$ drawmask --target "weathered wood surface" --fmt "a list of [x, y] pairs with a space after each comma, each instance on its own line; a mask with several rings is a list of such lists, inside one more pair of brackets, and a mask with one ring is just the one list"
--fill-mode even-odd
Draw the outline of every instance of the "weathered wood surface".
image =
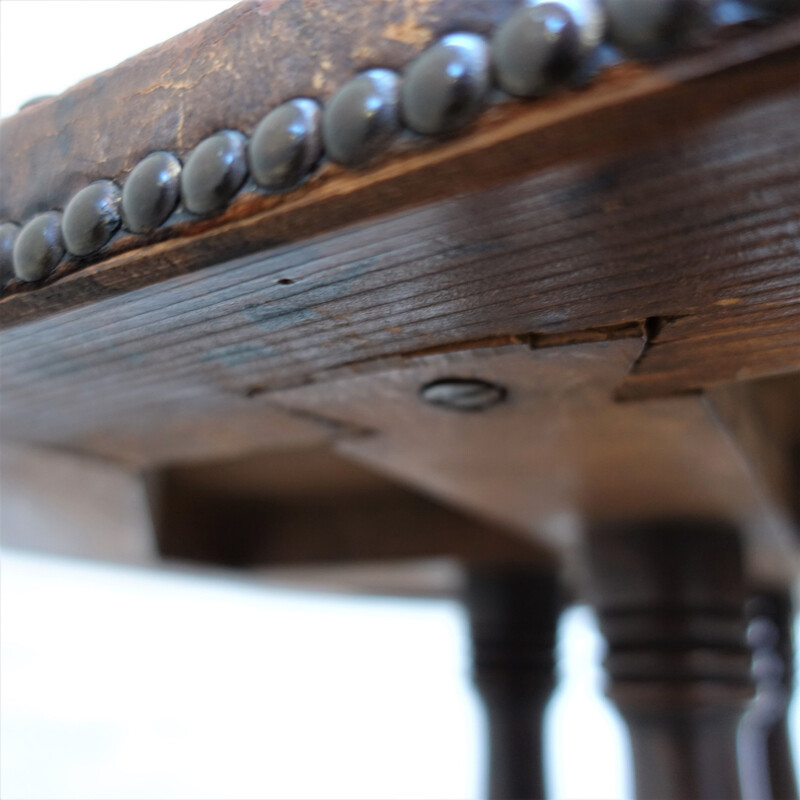
[[[426, 142], [406, 140], [395, 155], [365, 172], [347, 173], [329, 163], [302, 188], [281, 197], [245, 192], [225, 213], [212, 219], [179, 223], [149, 238], [121, 236], [95, 265], [66, 260], [43, 286], [13, 284], [0, 304], [0, 323], [10, 325], [149, 285], [241, 255], [261, 251], [398, 210], [498, 184], [560, 164], [572, 164], [640, 150], [728, 114], [741, 105], [797, 88], [797, 75], [800, 68], [800, 22], [790, 20], [772, 28], [737, 37], [706, 52], [690, 55], [653, 69], [629, 64], [608, 70], [588, 89], [530, 104], [504, 103], [485, 113], [465, 136], [419, 149]], [[4, 123], [2, 160], [13, 168], [5, 203], [26, 203], [30, 192], [62, 202], [69, 192], [36, 184], [64, 170], [64, 158], [51, 170], [45, 157], [32, 152], [30, 158], [20, 155], [54, 140], [52, 116], [69, 95], [32, 107]], [[124, 137], [97, 136], [95, 127], [86, 137], [116, 151], [116, 162], [106, 164], [101, 177], [119, 177], [145, 150], [170, 146], [164, 137], [131, 124], [125, 113]], [[135, 120], [164, 119], [160, 84], [144, 69], [144, 85], [136, 88], [153, 106], [139, 109]], [[167, 48], [175, 62], [193, 71], [191, 55], [205, 35], [202, 30], [188, 35], [186, 52], [179, 37]], [[482, 20], [482, 5], [501, 16], [505, 3], [475, 3], [450, 16], [450, 22], [472, 13]], [[248, 33], [238, 30], [210, 47], [214, 58], [237, 60], [224, 49]], [[220, 125], [216, 110], [185, 144], [192, 145]], [[96, 176], [86, 153], [72, 153], [68, 160], [86, 172], [83, 183]], [[226, 109], [234, 90], [225, 83], [213, 93], [213, 100]], [[195, 88], [201, 92], [230, 71], [217, 68]], [[262, 87], [266, 82], [259, 70], [256, 77], [244, 72], [241, 79]], [[371, 9], [393, 8], [397, 14], [396, 4], [368, 4]], [[370, 23], [362, 22], [351, 36], [361, 36]], [[267, 108], [265, 103], [252, 113], [253, 121]], [[12, 217], [21, 219], [21, 209], [9, 208]], [[100, 80], [114, 83], [115, 70]], [[130, 143], [131, 129], [136, 128], [137, 144]], [[29, 171], [46, 177], [28, 181]], [[71, 187], [80, 189], [81, 179], [73, 177]], [[118, 70], [136, 73], [136, 64]], [[191, 119], [202, 117], [192, 105]], [[434, 17], [439, 3], [429, 4]], [[296, 7], [288, 1], [281, 8]]]
[[114, 465], [68, 454], [15, 446], [3, 442], [0, 460], [0, 527], [3, 547], [18, 547], [54, 555], [152, 567], [157, 565], [157, 549], [151, 533], [148, 505], [144, 485], [135, 475]]
[[[256, 405], [244, 398], [227, 398], [222, 403], [219, 397], [184, 403], [181, 411], [157, 404], [130, 414], [123, 425], [99, 421], [108, 418], [101, 414], [80, 450], [101, 458], [112, 460], [130, 468], [139, 468], [154, 464], [191, 463], [238, 457], [265, 450], [281, 450], [319, 446], [333, 441], [339, 436], [355, 432], [332, 423], [309, 419]], [[47, 420], [39, 418], [43, 425]]]
[[301, 95], [326, 99], [357, 71], [376, 66], [399, 69], [438, 35], [457, 29], [487, 32], [509, 15], [515, 0], [405, 0], [388, 3], [365, 0], [246, 0], [208, 21], [79, 84], [59, 96], [30, 106], [0, 124], [0, 161], [3, 165], [3, 180], [0, 189], [0, 218], [21, 221], [37, 212], [64, 205], [73, 193], [98, 178], [122, 178], [144, 154], [166, 148], [182, 158], [205, 137], [220, 129], [237, 128], [249, 133], [269, 110], [284, 101]]
[[[735, 379], [793, 372], [800, 368], [800, 167], [800, 91], [780, 93], [649, 148], [616, 159], [563, 166], [520, 181], [353, 227], [303, 243], [240, 259], [2, 332], [2, 436], [96, 453], [141, 464], [170, 462], [184, 451], [170, 452], [168, 431], [180, 420], [197, 420], [195, 432], [247, 407], [262, 408], [273, 390], [331, 378], [342, 366], [420, 352], [469, 347], [470, 342], [511, 337], [541, 347], [562, 341], [604, 338], [622, 329], [645, 328], [650, 342], [628, 376], [620, 374], [616, 392], [635, 395], [684, 393]], [[89, 271], [98, 282], [109, 276], [102, 265]]]
[[[335, 445], [338, 451], [396, 480], [413, 485], [451, 504], [516, 530], [567, 555], [578, 541], [586, 523], [680, 516], [729, 520], [744, 529], [754, 543], [751, 564], [754, 574], [779, 583], [793, 575], [798, 565], [791, 527], [773, 518], [779, 505], [764, 501], [764, 483], [749, 467], [743, 450], [703, 397], [695, 395], [626, 403], [614, 402], [614, 389], [640, 354], [644, 340], [632, 338], [531, 350], [520, 344], [425, 356], [369, 374], [342, 374], [339, 380], [275, 393], [271, 401], [280, 407], [300, 410], [341, 423], [374, 431], [372, 436], [341, 438]], [[508, 392], [508, 401], [482, 413], [458, 414], [419, 402], [418, 389], [428, 381], [447, 376], [478, 378], [502, 385]]]
[[291, 453], [281, 451], [163, 471], [146, 477], [111, 464], [67, 454], [4, 445], [0, 468], [0, 524], [3, 546], [69, 557], [154, 568], [202, 568], [237, 567], [241, 578], [337, 591], [360, 591], [383, 594], [456, 596], [460, 593], [463, 563], [504, 563], [550, 565], [552, 556], [538, 544], [444, 506], [314, 445], [297, 446]]
[[197, 563], [243, 568], [331, 564], [370, 564], [407, 559], [453, 558], [465, 563], [550, 563], [553, 557], [544, 546], [501, 527], [482, 522], [479, 518], [460, 513], [324, 449], [308, 448], [294, 451], [266, 453], [237, 460], [163, 470], [148, 476], [147, 483], [157, 548], [162, 557]]
[[[14, 288], [1, 302], [0, 428], [3, 438], [107, 458], [139, 469], [230, 458], [258, 451], [328, 446], [465, 510], [526, 535], [522, 547], [570, 549], [583, 521], [670, 513], [720, 516], [748, 524], [758, 547], [753, 574], [782, 582], [796, 566], [786, 524], [787, 490], [796, 476], [797, 408], [775, 428], [760, 424], [749, 397], [725, 393], [731, 381], [798, 374], [800, 361], [800, 25], [795, 19], [651, 69], [629, 65], [611, 70], [592, 87], [528, 106], [511, 102], [492, 109], [466, 135], [428, 148], [404, 147], [369, 172], [347, 173], [328, 165], [300, 191], [278, 198], [247, 193], [219, 218], [176, 226], [150, 240], [120, 238], [109, 256], [92, 265], [65, 263], [44, 287]], [[222, 119], [185, 112], [182, 126], [155, 110], [175, 104], [186, 111], [234, 94], [225, 69], [211, 69], [222, 52], [263, 35], [245, 31], [265, 7], [231, 11], [229, 28], [206, 26], [72, 91], [109, 98], [107, 87], [123, 80], [164, 129], [145, 145], [186, 151]], [[514, 387], [509, 405], [485, 415], [445, 418], [417, 400], [419, 383], [454, 368], [478, 371]], [[278, 551], [255, 547], [249, 561], [312, 561], [327, 550], [305, 533], [337, 513], [326, 499], [285, 523], [293, 531]], [[20, 147], [26, 129], [33, 149], [57, 147], [50, 118], [71, 93], [3, 122], [3, 147]], [[92, 141], [76, 120], [70, 164], [96, 152], [117, 178], [142, 154], [124, 137]], [[458, 537], [444, 525], [442, 538], [340, 543], [344, 555], [434, 555]], [[27, 191], [70, 193], [69, 175], [45, 185], [27, 184], [22, 163], [2, 196], [24, 204]], [[360, 509], [345, 525], [361, 531], [399, 515], [390, 497], [382, 506]], [[362, 53], [337, 61], [320, 92], [326, 97], [346, 72], [371, 60]], [[274, 97], [244, 104], [240, 128], [254, 123]], [[463, 4], [480, 28], [502, 4]], [[164, 58], [192, 70], [199, 73], [163, 81]], [[258, 503], [243, 538], [251, 542], [268, 505]], [[424, 44], [424, 36], [393, 50], [398, 64]], [[441, 0], [421, 26], [432, 32], [437, 8], [456, 8]], [[300, 5], [288, 0], [269, 13], [295, 13]], [[480, 548], [476, 531], [462, 543], [474, 555]], [[222, 498], [215, 518], [232, 525]], [[417, 2], [409, 2], [402, 20], [417, 18]], [[697, 393], [713, 389], [713, 406]], [[171, 470], [160, 485], [176, 487]], [[203, 50], [213, 32], [219, 47]]]

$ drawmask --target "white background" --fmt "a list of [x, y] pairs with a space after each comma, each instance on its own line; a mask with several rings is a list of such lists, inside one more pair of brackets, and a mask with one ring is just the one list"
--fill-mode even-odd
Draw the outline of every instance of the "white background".
[[[469, 685], [464, 619], [455, 603], [346, 598], [300, 594], [235, 581], [227, 575], [171, 575], [4, 552], [0, 598], [0, 795], [4, 798], [105, 798], [456, 798], [477, 796], [483, 771], [481, 711]], [[0, 4], [0, 115], [7, 116], [33, 96], [53, 94], [229, 7], [233, 2], [57, 1], [3, 0]], [[588, 611], [576, 608], [564, 617], [560, 649], [562, 681], [547, 714], [550, 796], [567, 799], [627, 797], [627, 743], [620, 722], [599, 691], [601, 645]]]
[[37, 0], [0, 0], [0, 116], [12, 115], [25, 101], [41, 95], [57, 94], [85, 78], [102, 71], [215, 15], [235, 4], [230, 0]]
[[[0, 593], [0, 795], [4, 798], [105, 799], [120, 798], [467, 798], [479, 795], [483, 766], [482, 713], [468, 681], [468, 654], [464, 619], [456, 603], [308, 595], [237, 582], [226, 576], [171, 574], [26, 556], [4, 552]], [[547, 725], [552, 797], [611, 798], [625, 796], [623, 770], [624, 739], [619, 722], [597, 690], [599, 642], [585, 608], [566, 614], [561, 649], [562, 684], [550, 706]]]

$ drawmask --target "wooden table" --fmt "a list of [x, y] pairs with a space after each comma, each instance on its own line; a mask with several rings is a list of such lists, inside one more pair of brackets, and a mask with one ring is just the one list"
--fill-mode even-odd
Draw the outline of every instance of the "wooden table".
[[[637, 0], [612, 1], [606, 44], [595, 50], [588, 21], [557, 29], [574, 61], [566, 84], [528, 100], [482, 86], [481, 41], [494, 41], [492, 80], [503, 82], [501, 35], [518, 6], [510, 0], [318, 0], [252, 0], [57, 96], [29, 105], [0, 124], [0, 215], [4, 282], [1, 304], [4, 543], [85, 557], [152, 565], [167, 559], [266, 571], [271, 578], [352, 591], [463, 596], [472, 621], [476, 680], [489, 709], [492, 754], [491, 797], [541, 797], [540, 715], [553, 684], [554, 625], [565, 602], [592, 602], [609, 645], [610, 692], [633, 733], [638, 797], [796, 797], [785, 729], [785, 707], [791, 683], [790, 588], [797, 575], [800, 510], [800, 20], [791, 8], [774, 16], [723, 3], [714, 29], [687, 33], [660, 61], [645, 61], [623, 31]], [[193, 213], [190, 180], [206, 180], [190, 158], [203, 140], [224, 129], [252, 136], [265, 113], [297, 96], [319, 101], [327, 158], [310, 158], [299, 185], [274, 193], [232, 170], [255, 160], [233, 154], [214, 190], [228, 195], [211, 213]], [[415, 102], [430, 113], [448, 66], [429, 52], [456, 59], [460, 90], [442, 112], [453, 125], [436, 136], [401, 131], [392, 103], [374, 99], [364, 145], [378, 149], [361, 165], [337, 154], [336, 99], [364, 69], [394, 70], [405, 124], [415, 126]], [[169, 151], [183, 163], [183, 200], [149, 231], [135, 234], [123, 192], [134, 167], [152, 151]], [[753, 693], [747, 621], [758, 664], [783, 664], [784, 673], [761, 669], [756, 701], [736, 744], [737, 727]], [[76, 195], [97, 180], [104, 193], [89, 226]], [[31, 222], [39, 213], [66, 210], [48, 234]], [[474, 35], [442, 50], [439, 38], [456, 30]], [[55, 238], [33, 258], [29, 249], [50, 235], [66, 236], [67, 254]], [[48, 261], [37, 281], [25, 268]], [[79, 237], [101, 244], [80, 254]]]

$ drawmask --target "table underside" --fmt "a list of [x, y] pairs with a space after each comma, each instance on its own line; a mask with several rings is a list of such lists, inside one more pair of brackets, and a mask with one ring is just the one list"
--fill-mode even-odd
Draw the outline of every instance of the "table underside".
[[[183, 219], [149, 236], [120, 235], [94, 260], [67, 260], [43, 283], [9, 285], [1, 300], [3, 478], [21, 496], [65, 498], [67, 477], [108, 472], [115, 487], [84, 519], [102, 527], [108, 515], [128, 514], [130, 534], [73, 533], [37, 539], [26, 516], [9, 502], [7, 541], [86, 555], [151, 563], [149, 514], [161, 555], [235, 566], [295, 567], [447, 557], [470, 561], [572, 558], [585, 530], [608, 521], [669, 516], [729, 519], [747, 531], [752, 575], [784, 585], [796, 572], [800, 466], [800, 22], [792, 18], [767, 27], [732, 31], [712, 46], [653, 66], [622, 62], [587, 87], [531, 103], [509, 100], [494, 105], [461, 135], [443, 141], [404, 143], [371, 168], [350, 172], [329, 163], [294, 193], [276, 196], [245, 189], [223, 214], [204, 220]], [[14, 221], [65, 202], [76, 189], [99, 177], [122, 180], [143, 153], [163, 147], [182, 156], [220, 126], [248, 130], [277, 98], [300, 93], [313, 77], [311, 56], [301, 55], [267, 88], [253, 89], [258, 47], [289, 25], [298, 6], [247, 4], [2, 123], [0, 211]], [[331, 3], [350, 22], [324, 45], [336, 53], [317, 90], [322, 100], [368, 61], [398, 68], [436, 35], [453, 3], [441, 2], [417, 19], [421, 35], [403, 42], [391, 35], [376, 3], [357, 25], [355, 4]], [[456, 413], [420, 401], [421, 386], [445, 377], [482, 379], [504, 387], [507, 401], [482, 413]], [[487, 28], [506, 12], [504, 4], [475, 4], [458, 10], [473, 29]], [[217, 76], [216, 65], [236, 58], [237, 78]], [[306, 35], [322, 37], [323, 21], [304, 20]], [[355, 45], [380, 26], [366, 54]]]

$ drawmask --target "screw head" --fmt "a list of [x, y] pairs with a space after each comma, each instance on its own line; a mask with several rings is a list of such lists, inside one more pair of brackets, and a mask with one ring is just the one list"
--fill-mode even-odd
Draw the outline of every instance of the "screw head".
[[500, 385], [479, 379], [451, 377], [436, 380], [426, 384], [420, 389], [420, 397], [425, 402], [448, 410], [462, 412], [475, 412], [484, 411], [504, 401], [507, 396], [507, 390]]

